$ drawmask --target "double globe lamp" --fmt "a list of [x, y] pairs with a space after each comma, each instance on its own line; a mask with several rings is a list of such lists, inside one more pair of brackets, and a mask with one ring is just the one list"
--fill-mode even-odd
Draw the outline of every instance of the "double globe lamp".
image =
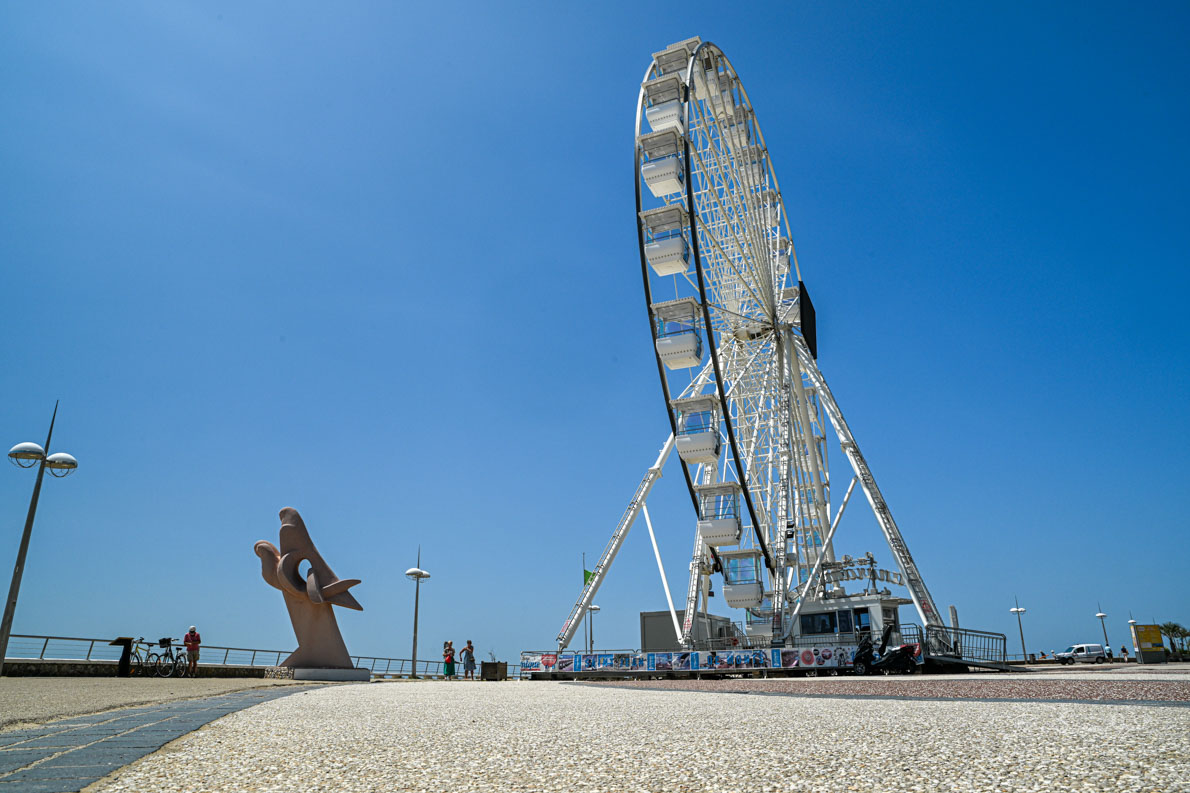
[[7, 649], [35, 515], [44, 474], [47, 470], [55, 477], [61, 478], [70, 475], [78, 466], [77, 460], [70, 454], [63, 452], [47, 454], [46, 450], [50, 445], [57, 409], [56, 404], [44, 447], [32, 442], [19, 443], [9, 451], [8, 456], [13, 464], [26, 469], [38, 466], [38, 472], [16, 560], [8, 597], [5, 603], [3, 619], [0, 623], [0, 674], [3, 674], [3, 664]]

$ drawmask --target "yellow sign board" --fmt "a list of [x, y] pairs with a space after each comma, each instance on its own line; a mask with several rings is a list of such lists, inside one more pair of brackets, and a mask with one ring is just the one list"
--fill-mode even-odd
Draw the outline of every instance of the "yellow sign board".
[[1137, 624], [1132, 626], [1134, 650], [1154, 651], [1163, 649], [1163, 641], [1160, 627], [1156, 625], [1145, 625]]

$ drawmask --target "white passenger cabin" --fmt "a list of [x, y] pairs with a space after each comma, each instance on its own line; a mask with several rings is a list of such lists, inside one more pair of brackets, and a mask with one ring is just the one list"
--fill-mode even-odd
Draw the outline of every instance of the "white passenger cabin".
[[721, 451], [721, 442], [718, 403], [717, 397], [705, 395], [671, 400], [671, 406], [675, 413], [677, 432], [675, 440], [676, 450], [683, 461], [689, 464], [713, 464], [717, 462]]
[[659, 198], [685, 192], [685, 176], [683, 140], [675, 130], [670, 129], [639, 136], [638, 141], [642, 155], [641, 175], [654, 197]]
[[645, 94], [645, 117], [654, 132], [670, 129], [676, 130], [680, 134], [685, 134], [685, 118], [686, 84], [689, 59], [702, 40], [693, 38], [672, 45], [665, 50], [654, 54], [660, 76], [643, 82], [642, 87]]
[[764, 598], [763, 558], [760, 551], [755, 549], [719, 549], [718, 554], [723, 570], [724, 582], [722, 590], [726, 604], [733, 608], [754, 608], [761, 605]]
[[701, 365], [703, 349], [701, 330], [702, 324], [701, 305], [693, 298], [683, 298], [677, 300], [651, 304], [655, 322], [655, 343], [658, 356], [668, 369], [675, 370]]
[[641, 85], [646, 95], [645, 115], [651, 129], [656, 132], [672, 129], [683, 135], [685, 134], [685, 111], [686, 87], [682, 79], [676, 73], [651, 79]]
[[642, 211], [640, 215], [645, 241], [645, 256], [650, 266], [658, 276], [676, 275], [685, 272], [690, 266], [690, 249], [687, 233], [689, 226], [688, 215], [682, 206], [676, 204]]
[[698, 532], [704, 544], [713, 547], [738, 544], [742, 533], [742, 523], [740, 517], [740, 502], [741, 488], [735, 481], [703, 485], [695, 485], [695, 491], [699, 508]]

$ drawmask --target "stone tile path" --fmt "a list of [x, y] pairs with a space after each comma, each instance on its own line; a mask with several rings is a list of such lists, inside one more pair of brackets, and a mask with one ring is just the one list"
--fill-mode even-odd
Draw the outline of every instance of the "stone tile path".
[[29, 728], [0, 732], [0, 793], [74, 793], [119, 768], [157, 750], [167, 743], [229, 713], [318, 686], [288, 686], [276, 688], [253, 689], [207, 698], [177, 701], [64, 719]]

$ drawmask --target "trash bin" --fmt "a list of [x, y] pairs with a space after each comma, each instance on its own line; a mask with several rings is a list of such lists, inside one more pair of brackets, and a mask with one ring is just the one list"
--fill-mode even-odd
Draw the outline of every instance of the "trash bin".
[[507, 680], [507, 662], [491, 661], [483, 661], [481, 664], [481, 679], [487, 681], [502, 681]]

